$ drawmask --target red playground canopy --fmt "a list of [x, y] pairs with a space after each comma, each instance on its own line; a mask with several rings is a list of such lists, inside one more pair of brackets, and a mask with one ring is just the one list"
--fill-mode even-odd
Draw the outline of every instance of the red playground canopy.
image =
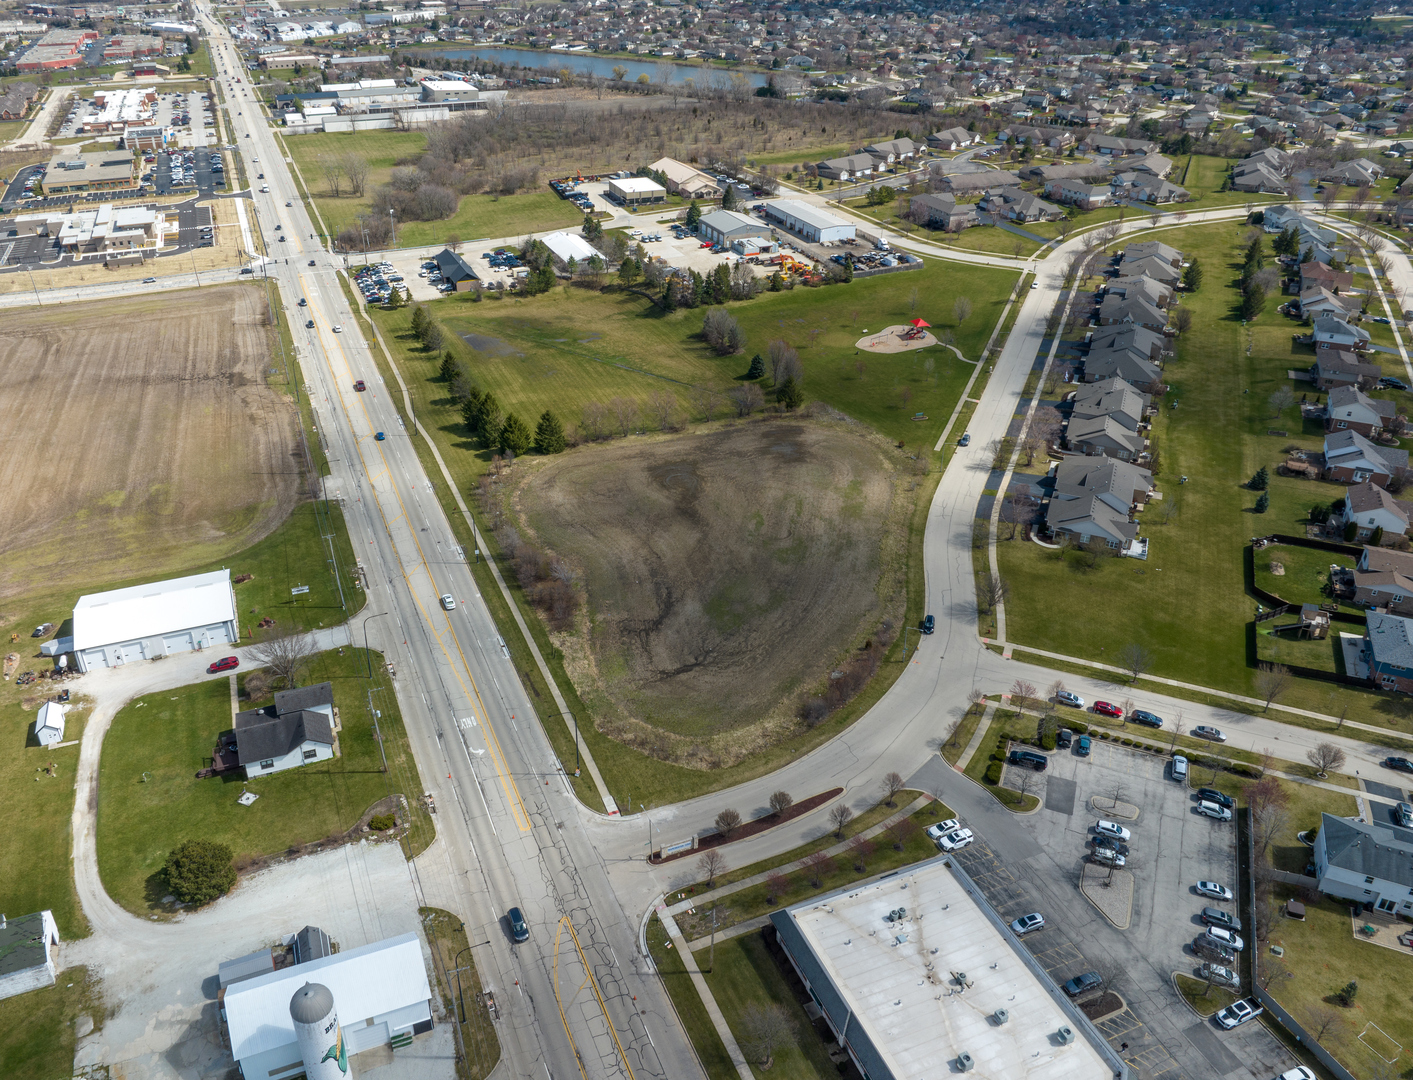
[[920, 318], [916, 318], [911, 321], [911, 324], [916, 328], [930, 327], [931, 324]]

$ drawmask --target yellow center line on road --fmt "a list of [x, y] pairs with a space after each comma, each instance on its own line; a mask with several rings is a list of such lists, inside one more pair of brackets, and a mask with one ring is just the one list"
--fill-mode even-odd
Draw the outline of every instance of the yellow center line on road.
[[582, 1059], [577, 1049], [564, 1012], [564, 1006], [559, 993], [558, 975], [559, 957], [559, 948], [564, 926], [568, 921], [566, 917], [561, 917], [557, 929], [555, 940], [552, 976], [552, 987], [563, 1025], [583, 1080], [587, 1080], [587, 1076]]
[[609, 1013], [596, 979], [593, 978], [591, 966], [578, 939], [573, 923], [567, 916], [562, 916], [562, 924], [567, 924], [587, 976], [587, 980], [592, 987], [603, 1016], [627, 1073], [629, 1080], [635, 1080], [632, 1068]]
[[[492, 760], [520, 832], [532, 830], [530, 818], [490, 719], [490, 715], [479, 690], [460, 642], [448, 618], [447, 627], [452, 636], [462, 667], [457, 668], [415, 591], [407, 569], [400, 568], [414, 602], [424, 622], [430, 627], [462, 690], [475, 700], [481, 711]], [[396, 520], [405, 519], [420, 561], [418, 567], [424, 567], [434, 591], [438, 591], [430, 566], [395, 484], [392, 484], [392, 492], [398, 503], [400, 514]], [[355, 440], [359, 460], [371, 484], [372, 476], [360, 440]], [[390, 535], [390, 521], [379, 502], [379, 512]], [[341, 340], [336, 343], [348, 370], [348, 359]], [[390, 467], [380, 447], [378, 453], [385, 470], [390, 474]], [[340, 392], [338, 402], [351, 423], [351, 417]], [[372, 425], [366, 403], [361, 403], [366, 421]]]

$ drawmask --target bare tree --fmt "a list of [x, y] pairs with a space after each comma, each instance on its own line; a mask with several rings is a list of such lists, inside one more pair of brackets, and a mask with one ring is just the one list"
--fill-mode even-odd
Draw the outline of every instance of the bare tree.
[[1344, 751], [1334, 743], [1322, 742], [1306, 754], [1307, 759], [1315, 769], [1318, 777], [1323, 778], [1327, 776], [1330, 770], [1337, 770], [1345, 764], [1347, 759]]
[[1306, 1009], [1306, 1017], [1304, 1025], [1307, 1032], [1316, 1043], [1323, 1045], [1329, 1035], [1337, 1029], [1342, 1023], [1342, 1017], [1336, 1010], [1327, 1005], [1316, 1005]]
[[674, 429], [678, 405], [674, 395], [664, 390], [655, 390], [648, 398], [647, 409], [661, 431], [669, 431]]
[[620, 434], [626, 437], [632, 429], [639, 417], [639, 408], [637, 402], [629, 398], [619, 396], [612, 399], [607, 405], [617, 420]]
[[1252, 817], [1253, 834], [1259, 858], [1264, 858], [1273, 840], [1285, 832], [1289, 823], [1289, 812], [1283, 804], [1272, 804], [1265, 807], [1258, 813], [1253, 810]]
[[963, 722], [961, 717], [950, 722], [945, 729], [944, 734], [939, 747], [939, 751], [944, 751], [954, 745]]
[[1272, 419], [1278, 417], [1287, 409], [1295, 403], [1294, 391], [1287, 385], [1283, 385], [1267, 397]]
[[1132, 698], [1125, 698], [1120, 704], [1120, 709], [1123, 715], [1121, 716], [1122, 723], [1126, 728], [1130, 717], [1135, 707]]
[[980, 711], [984, 709], [986, 702], [986, 696], [985, 691], [978, 687], [974, 687], [968, 693], [967, 698], [969, 706], [968, 711]]
[[715, 879], [726, 871], [727, 863], [723, 854], [714, 848], [706, 851], [702, 854], [697, 863], [698, 869], [705, 879], [705, 883], [708, 888], [714, 887]]
[[867, 869], [867, 864], [875, 850], [873, 842], [861, 835], [856, 835], [851, 841], [848, 848], [849, 856], [854, 870], [858, 873], [864, 873]]
[[743, 417], [748, 416], [764, 405], [764, 397], [761, 389], [755, 382], [747, 382], [739, 385], [731, 389], [728, 394], [736, 410], [738, 416]]
[[978, 606], [982, 613], [989, 613], [1005, 601], [1009, 594], [1009, 585], [1005, 578], [993, 573], [988, 573], [981, 578], [978, 584]]
[[313, 636], [305, 633], [285, 633], [267, 637], [250, 650], [251, 657], [259, 664], [268, 668], [273, 675], [283, 679], [286, 689], [298, 687], [301, 676], [318, 652]]
[[1136, 643], [1130, 643], [1122, 648], [1119, 654], [1120, 665], [1130, 676], [1131, 683], [1136, 683], [1138, 679], [1150, 669], [1153, 661], [1152, 653], [1146, 647]]
[[350, 196], [360, 198], [364, 195], [369, 168], [367, 160], [359, 154], [353, 153], [347, 153], [340, 156], [338, 163], [349, 186]]
[[743, 1053], [763, 1071], [772, 1068], [774, 1049], [782, 1043], [793, 1041], [794, 1027], [783, 1006], [775, 1003], [747, 1005], [740, 1022], [740, 1045]]
[[766, 880], [766, 898], [768, 904], [774, 904], [782, 896], [789, 891], [791, 883], [789, 877], [778, 871], [768, 873]]
[[721, 395], [708, 388], [694, 386], [690, 392], [689, 396], [695, 411], [703, 417], [707, 422], [711, 422], [714, 418], [721, 405]]
[[331, 156], [322, 156], [318, 159], [320, 167], [323, 172], [330, 195], [337, 198], [340, 194], [343, 176], [343, 169], [341, 159]]
[[1066, 689], [1063, 679], [1056, 678], [1050, 685], [1047, 690], [1047, 701], [1055, 701], [1060, 693]]
[[1270, 705], [1282, 695], [1290, 686], [1292, 679], [1289, 669], [1282, 665], [1273, 663], [1260, 663], [1254, 682], [1258, 694], [1264, 701], [1264, 711], [1269, 711]]
[[1106, 788], [1111, 806], [1111, 810], [1117, 808], [1118, 804], [1125, 800], [1126, 793], [1126, 786], [1122, 780], [1116, 779], [1108, 784]]
[[606, 426], [606, 410], [602, 403], [595, 401], [588, 401], [583, 406], [581, 416], [582, 425], [585, 437], [591, 440], [597, 440], [603, 436]]
[[809, 883], [816, 888], [820, 887], [824, 878], [835, 870], [835, 860], [823, 851], [816, 851], [805, 857], [802, 861], [802, 868]]
[[719, 812], [715, 820], [716, 829], [724, 838], [729, 839], [738, 829], [742, 820], [739, 812], [731, 808], [727, 808]]
[[971, 300], [965, 296], [958, 296], [955, 300], [953, 306], [953, 314], [955, 323], [959, 326], [970, 316], [973, 310], [973, 306]]
[[840, 803], [830, 810], [828, 817], [831, 823], [835, 828], [836, 836], [842, 840], [845, 828], [854, 817], [853, 811], [847, 805]]
[[1028, 707], [1037, 699], [1038, 691], [1036, 685], [1024, 679], [1017, 679], [1010, 690], [1011, 702], [1016, 709], [1019, 715], [1023, 716]]
[[896, 805], [896, 795], [904, 789], [905, 783], [904, 779], [897, 771], [891, 771], [880, 782], [880, 788], [884, 794], [885, 805], [892, 808]]
[[769, 805], [773, 813], [778, 816], [782, 815], [790, 809], [794, 801], [792, 796], [787, 792], [783, 790], [778, 790], [771, 795], [769, 801]]
[[896, 851], [902, 851], [920, 829], [917, 823], [912, 817], [904, 817], [890, 824], [886, 830], [890, 842]]

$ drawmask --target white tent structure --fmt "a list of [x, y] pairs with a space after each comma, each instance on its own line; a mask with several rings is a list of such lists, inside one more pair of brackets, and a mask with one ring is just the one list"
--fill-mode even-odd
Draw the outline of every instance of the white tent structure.
[[560, 231], [541, 238], [543, 242], [560, 261], [567, 264], [570, 258], [574, 258], [581, 265], [599, 252], [581, 237], [568, 232]]
[[84, 672], [196, 649], [212, 648], [239, 641], [236, 607], [228, 569], [213, 572], [82, 596], [75, 606], [73, 618], [73, 649], [79, 670]]

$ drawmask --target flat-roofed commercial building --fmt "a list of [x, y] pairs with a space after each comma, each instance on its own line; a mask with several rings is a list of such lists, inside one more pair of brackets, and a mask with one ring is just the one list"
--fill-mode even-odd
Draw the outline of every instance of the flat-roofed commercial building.
[[950, 1072], [1019, 1080], [1126, 1080], [1127, 1066], [994, 912], [964, 872], [942, 855], [870, 885], [854, 886], [771, 914], [778, 940], [826, 1018], [839, 1043], [868, 1080], [930, 1080]]
[[765, 204], [767, 218], [808, 242], [825, 243], [855, 238], [856, 226], [815, 206], [797, 200], [779, 199]]
[[773, 231], [770, 224], [759, 219], [732, 211], [716, 210], [702, 216], [698, 224], [698, 232], [705, 239], [714, 243], [729, 244], [738, 239], [754, 238], [769, 239]]
[[163, 211], [141, 207], [118, 207], [106, 202], [95, 209], [69, 213], [48, 213], [21, 215], [15, 218], [15, 224], [36, 235], [54, 238], [63, 252], [74, 254], [101, 252], [146, 252], [153, 255], [163, 245], [168, 232], [175, 232], [175, 225], [169, 223]]
[[93, 153], [77, 153], [67, 149], [50, 159], [43, 182], [44, 194], [51, 195], [91, 191], [117, 191], [135, 188], [137, 184], [137, 169], [132, 151], [111, 149]]
[[666, 188], [647, 177], [630, 177], [621, 179], [608, 180], [607, 193], [609, 197], [626, 206], [632, 206], [663, 201], [667, 196]]

